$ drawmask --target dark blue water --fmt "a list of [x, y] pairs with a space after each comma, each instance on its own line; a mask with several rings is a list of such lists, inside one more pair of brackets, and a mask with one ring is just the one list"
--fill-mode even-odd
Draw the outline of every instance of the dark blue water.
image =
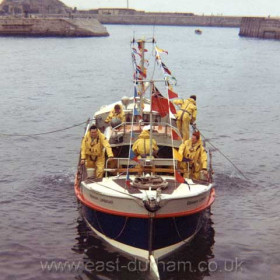
[[[162, 279], [279, 279], [280, 269], [279, 220], [280, 140], [280, 121], [279, 117], [280, 99], [279, 88], [280, 42], [273, 41], [239, 38], [237, 29], [204, 28], [201, 36], [195, 35], [193, 27], [156, 27], [154, 31], [159, 47], [168, 50], [169, 54], [163, 59], [179, 82], [175, 90], [184, 98], [194, 93], [198, 96], [198, 125], [205, 136], [235, 163], [250, 180], [246, 181], [218, 151], [213, 151], [216, 189], [216, 199], [203, 229], [191, 244], [186, 246], [159, 265]], [[57, 133], [28, 137], [18, 137], [0, 136], [1, 170], [0, 176], [1, 192], [0, 205], [1, 209], [0, 270], [2, 279], [148, 279], [150, 274], [132, 270], [134, 264], [92, 235], [81, 218], [73, 189], [74, 177], [83, 129], [83, 125]], [[85, 121], [102, 105], [118, 100], [124, 95], [131, 96], [133, 92], [131, 80], [132, 72], [129, 42], [135, 30], [138, 37], [144, 34], [148, 37], [153, 35], [153, 28], [149, 26], [106, 26], [111, 36], [107, 38], [68, 39], [50, 38], [0, 38], [0, 133], [13, 134], [32, 134], [60, 129]], [[46, 268], [45, 263], [70, 262], [70, 268]], [[177, 266], [180, 261], [188, 266]]]

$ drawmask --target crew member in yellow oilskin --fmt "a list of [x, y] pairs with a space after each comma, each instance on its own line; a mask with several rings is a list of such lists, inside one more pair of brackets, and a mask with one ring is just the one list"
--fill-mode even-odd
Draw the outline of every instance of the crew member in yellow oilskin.
[[186, 99], [187, 100], [180, 99], [172, 101], [175, 105], [179, 105], [181, 106], [179, 110], [177, 112], [177, 122], [176, 120], [177, 127], [181, 134], [183, 138], [183, 142], [189, 139], [189, 125], [195, 123], [197, 112], [196, 100], [196, 96], [191, 94], [190, 98]]
[[110, 123], [113, 119], [119, 119], [121, 123], [124, 123], [125, 121], [125, 115], [123, 111], [122, 106], [118, 104], [116, 104], [112, 110], [111, 110], [109, 114], [105, 120], [106, 123]]
[[95, 168], [95, 178], [102, 178], [103, 176], [105, 161], [105, 154], [104, 147], [108, 157], [113, 157], [113, 153], [109, 143], [105, 136], [99, 130], [95, 125], [92, 125], [86, 135], [84, 136], [81, 147], [81, 163], [82, 165], [86, 163], [86, 168]]
[[[179, 154], [181, 154], [185, 160], [184, 159], [180, 166], [184, 169], [184, 177], [190, 178], [193, 179], [200, 179], [200, 172], [203, 171], [205, 177], [206, 176], [208, 175], [207, 168], [207, 154], [203, 146], [202, 142], [200, 138], [200, 131], [196, 131], [192, 134], [192, 138], [186, 141], [180, 145], [179, 150]], [[184, 162], [184, 161], [188, 161], [188, 163]], [[189, 168], [188, 170], [188, 165], [189, 163]]]
[[[141, 133], [138, 137], [138, 138], [133, 145], [132, 150], [138, 158], [145, 158], [149, 156], [150, 152], [150, 125], [146, 125], [148, 126], [144, 126], [143, 130]], [[158, 147], [155, 139], [152, 139], [152, 152], [153, 156], [156, 156], [158, 151]]]

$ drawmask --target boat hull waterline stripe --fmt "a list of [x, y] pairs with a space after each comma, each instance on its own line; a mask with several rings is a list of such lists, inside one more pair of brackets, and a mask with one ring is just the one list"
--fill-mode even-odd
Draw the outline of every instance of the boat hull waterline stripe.
[[[121, 212], [108, 209], [101, 207], [87, 200], [82, 194], [79, 187], [77, 181], [75, 184], [75, 192], [78, 199], [85, 205], [95, 210], [107, 213], [109, 214], [122, 216], [129, 217], [148, 218], [150, 217], [148, 211], [146, 215], [134, 213]], [[213, 188], [212, 187], [209, 197], [208, 201], [206, 203], [195, 209], [183, 212], [166, 214], [160, 214], [154, 216], [157, 218], [162, 218], [175, 217], [191, 215], [202, 211], [206, 209], [211, 206], [215, 199], [215, 189]]]

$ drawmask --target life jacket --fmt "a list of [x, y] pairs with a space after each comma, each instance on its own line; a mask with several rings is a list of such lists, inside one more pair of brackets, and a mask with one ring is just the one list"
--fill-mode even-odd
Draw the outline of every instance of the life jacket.
[[113, 156], [111, 148], [105, 136], [98, 130], [98, 134], [97, 138], [93, 139], [92, 139], [90, 135], [90, 131], [88, 131], [84, 138], [82, 142], [81, 151], [81, 159], [85, 159], [86, 156], [90, 156], [93, 160], [97, 158], [95, 157], [103, 156], [104, 154], [104, 149], [105, 147], [108, 156]]
[[198, 140], [196, 144], [193, 145], [191, 139], [190, 139], [186, 141], [185, 142], [179, 150], [183, 157], [187, 158], [192, 160], [190, 164], [190, 170], [191, 168], [194, 172], [198, 172], [203, 168], [207, 168], [207, 155], [201, 140]]
[[183, 103], [177, 113], [177, 119], [181, 120], [182, 122], [184, 119], [193, 120], [191, 119], [195, 120], [196, 118], [196, 102], [194, 99], [190, 98], [187, 98]]
[[105, 122], [109, 122], [114, 118], [120, 119], [121, 122], [125, 122], [125, 115], [123, 111], [122, 106], [120, 106], [120, 110], [118, 114], [115, 110], [116, 109], [112, 109], [112, 110], [107, 117], [105, 121]]
[[[138, 155], [145, 156], [149, 155], [150, 151], [150, 132], [146, 130], [145, 130], [143, 131], [142, 131], [138, 138], [133, 145], [132, 150]], [[153, 138], [152, 141], [152, 149], [153, 151], [157, 151], [158, 149], [156, 142]]]

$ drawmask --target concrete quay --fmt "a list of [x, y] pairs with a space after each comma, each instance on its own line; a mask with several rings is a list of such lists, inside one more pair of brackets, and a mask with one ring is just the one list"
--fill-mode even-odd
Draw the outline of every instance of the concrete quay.
[[253, 17], [245, 17], [243, 18], [242, 18], [239, 35], [245, 37], [250, 37], [268, 39], [273, 39], [280, 40], [280, 19], [273, 18]]
[[97, 19], [91, 18], [33, 18], [11, 17], [0, 17], [0, 35], [9, 36], [28, 36], [59, 37], [92, 37], [109, 36], [107, 30]]

